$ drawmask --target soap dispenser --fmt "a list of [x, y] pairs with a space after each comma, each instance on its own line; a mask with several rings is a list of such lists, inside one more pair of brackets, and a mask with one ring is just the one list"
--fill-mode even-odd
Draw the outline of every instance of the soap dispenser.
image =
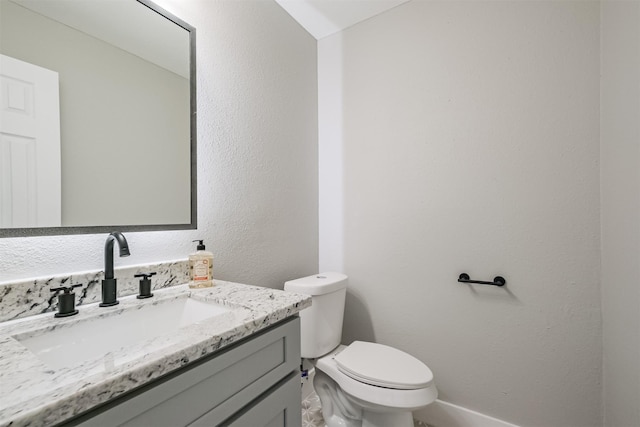
[[203, 240], [195, 240], [192, 242], [199, 242], [196, 252], [191, 254], [189, 257], [190, 277], [189, 288], [204, 288], [213, 286], [212, 278], [213, 264], [213, 254], [205, 250], [205, 245], [203, 244]]

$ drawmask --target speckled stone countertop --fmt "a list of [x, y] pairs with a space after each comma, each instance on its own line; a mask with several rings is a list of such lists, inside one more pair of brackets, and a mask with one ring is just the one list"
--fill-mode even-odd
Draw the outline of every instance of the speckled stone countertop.
[[[311, 297], [272, 289], [215, 280], [215, 287], [200, 289], [190, 289], [185, 285], [154, 291], [154, 298], [138, 300], [133, 296], [120, 298], [120, 305], [102, 308], [95, 304], [80, 306], [78, 315], [65, 318], [54, 318], [52, 312], [0, 323], [0, 426], [49, 426], [63, 421], [172, 371], [291, 316], [311, 305]], [[55, 368], [48, 366], [22, 344], [19, 340], [83, 323], [88, 324], [96, 319], [118, 315], [124, 312], [139, 311], [179, 298], [192, 298], [196, 300], [213, 302], [228, 307], [229, 311], [172, 332], [131, 345], [113, 352], [109, 363], [105, 357], [84, 361], [76, 366]]]

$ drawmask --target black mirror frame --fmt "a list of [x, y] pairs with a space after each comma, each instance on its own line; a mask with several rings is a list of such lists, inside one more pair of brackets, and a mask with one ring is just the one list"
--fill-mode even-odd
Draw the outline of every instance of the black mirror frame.
[[138, 232], [197, 229], [197, 119], [196, 64], [196, 29], [169, 12], [148, 0], [135, 0], [189, 32], [190, 88], [190, 141], [191, 157], [190, 168], [191, 192], [190, 223], [186, 224], [118, 225], [120, 224], [93, 226], [69, 227], [0, 228], [0, 238], [86, 234], [94, 234], [109, 233], [116, 229], [122, 232]]

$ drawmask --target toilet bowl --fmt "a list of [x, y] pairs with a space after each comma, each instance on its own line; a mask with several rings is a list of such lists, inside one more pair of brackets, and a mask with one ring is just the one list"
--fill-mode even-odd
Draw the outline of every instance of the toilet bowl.
[[386, 345], [361, 341], [355, 341], [349, 345], [340, 345], [347, 277], [339, 273], [324, 273], [291, 281], [285, 283], [285, 290], [312, 295], [312, 306], [301, 312], [302, 356], [315, 367], [313, 386], [321, 401], [322, 414], [327, 427], [413, 427], [412, 412], [433, 402], [438, 397], [431, 370], [418, 359], [402, 351]]
[[[314, 380], [314, 387], [323, 405], [322, 412], [328, 427], [339, 426], [381, 426], [408, 427], [413, 426], [412, 411], [425, 407], [437, 399], [437, 390], [433, 381], [433, 375], [427, 366], [411, 356], [394, 348], [374, 343], [356, 341], [348, 346], [341, 345], [329, 354], [320, 358], [315, 361], [316, 372]], [[325, 407], [325, 401], [331, 403]]]

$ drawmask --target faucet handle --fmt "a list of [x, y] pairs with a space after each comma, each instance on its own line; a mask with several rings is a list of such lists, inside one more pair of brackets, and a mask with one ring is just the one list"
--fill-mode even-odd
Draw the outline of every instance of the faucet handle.
[[139, 299], [143, 299], [152, 297], [154, 293], [151, 293], [151, 282], [150, 277], [156, 275], [156, 272], [149, 273], [142, 273], [134, 275], [136, 278], [140, 277], [141, 279], [139, 283], [139, 295], [136, 297]]
[[58, 311], [53, 317], [66, 317], [78, 314], [78, 310], [75, 309], [75, 293], [72, 293], [73, 288], [80, 287], [83, 285], [81, 284], [77, 284], [66, 287], [51, 288], [51, 292], [60, 291], [64, 291], [64, 293], [58, 295]]
[[69, 294], [72, 290], [73, 288], [80, 287], [83, 285], [81, 284], [77, 284], [75, 285], [71, 285], [67, 287], [63, 287], [65, 286], [50, 289], [51, 292], [60, 291], [64, 291], [65, 294]]

